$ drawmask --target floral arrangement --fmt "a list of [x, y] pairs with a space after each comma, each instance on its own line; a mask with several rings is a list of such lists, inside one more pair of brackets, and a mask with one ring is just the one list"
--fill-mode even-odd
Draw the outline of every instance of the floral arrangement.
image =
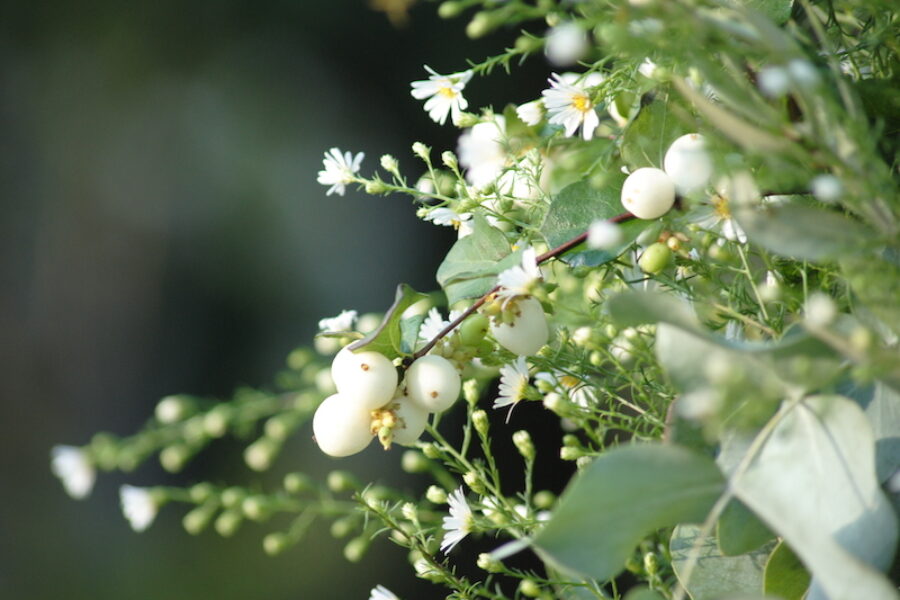
[[[144, 429], [125, 438], [101, 432], [86, 445], [53, 447], [51, 466], [73, 498], [88, 497], [98, 471], [130, 471], [154, 455], [168, 471], [177, 472], [216, 438], [251, 438], [242, 457], [251, 470], [266, 471], [289, 436], [310, 436], [332, 458], [377, 451], [428, 481], [412, 494], [335, 469], [323, 483], [294, 471], [274, 490], [198, 483], [189, 487], [121, 487], [122, 510], [136, 532], [148, 528], [163, 505], [185, 504], [183, 527], [191, 535], [210, 527], [228, 537], [244, 522], [291, 516], [262, 539], [265, 552], [278, 555], [300, 541], [314, 520], [326, 519], [354, 562], [380, 537], [406, 548], [413, 574], [443, 588], [448, 598], [626, 598], [630, 600], [744, 598], [898, 599], [896, 558], [900, 488], [900, 207], [897, 191], [898, 52], [895, 8], [877, 0], [536, 0], [450, 0], [437, 6], [444, 19], [466, 16], [473, 39], [503, 27], [523, 30], [512, 48], [450, 75], [425, 67], [428, 78], [411, 83], [411, 95], [437, 124], [459, 128], [458, 148], [439, 151], [414, 142], [409, 165], [385, 154], [374, 171], [362, 154], [330, 148], [317, 177], [329, 196], [357, 186], [372, 195], [408, 195], [423, 220], [459, 233], [435, 274], [439, 290], [425, 295], [402, 283], [384, 315], [360, 315], [351, 309], [321, 320], [314, 344], [291, 353], [273, 391], [242, 389], [221, 402], [183, 395], [164, 397]], [[530, 91], [521, 105], [472, 109], [464, 94], [499, 67], [508, 72], [525, 59], [548, 62], [547, 87]], [[532, 431], [517, 426], [517, 407], [528, 403], [544, 410], [543, 426], [559, 432], [557, 446], [536, 445]], [[561, 493], [545, 488], [533, 469], [539, 454], [575, 472]], [[519, 455], [516, 472], [498, 466], [497, 439], [510, 440]], [[466, 555], [474, 537], [492, 540], [493, 551]], [[411, 2], [378, 4], [400, 22]], [[397, 599], [373, 580], [370, 600]], [[517, 567], [523, 553], [534, 553], [539, 567]], [[477, 565], [478, 576], [459, 574], [460, 564]]]

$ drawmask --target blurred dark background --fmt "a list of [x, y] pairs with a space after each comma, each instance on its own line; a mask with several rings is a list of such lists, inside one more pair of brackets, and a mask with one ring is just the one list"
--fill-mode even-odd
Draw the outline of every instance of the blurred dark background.
[[[408, 198], [372, 198], [356, 192], [328, 197], [315, 179], [325, 149], [365, 151], [364, 173], [375, 171], [381, 153], [394, 153], [413, 182], [421, 170], [408, 148], [419, 139], [439, 150], [456, 147], [456, 130], [434, 124], [409, 93], [409, 81], [425, 78], [424, 63], [441, 72], [454, 72], [511, 44], [518, 31], [508, 31], [476, 43], [464, 38], [464, 20], [440, 22], [432, 5], [415, 5], [408, 27], [397, 28], [361, 0], [216, 0], [125, 3], [107, 0], [30, 2], [19, 0], [0, 7], [0, 354], [0, 470], [0, 597], [14, 599], [365, 598], [377, 582], [408, 598], [444, 597], [439, 589], [415, 579], [398, 548], [384, 542], [359, 565], [349, 565], [323, 525], [297, 547], [274, 559], [263, 554], [260, 540], [272, 528], [247, 525], [233, 538], [224, 540], [211, 531], [192, 538], [181, 529], [182, 507], [165, 508], [149, 531], [135, 535], [119, 512], [119, 485], [187, 484], [196, 471], [180, 478], [167, 475], [152, 460], [130, 475], [102, 474], [89, 500], [71, 501], [48, 469], [53, 444], [85, 444], [98, 429], [126, 435], [139, 428], [162, 396], [178, 392], [226, 397], [238, 385], [267, 386], [292, 348], [310, 343], [318, 319], [347, 308], [377, 312], [389, 306], [398, 281], [426, 291], [436, 288], [432, 275], [455, 235], [417, 220]], [[397, 463], [372, 450], [348, 461], [325, 461], [304, 430], [273, 467], [272, 482], [291, 469], [323, 474], [335, 467], [364, 470], [404, 486]], [[474, 81], [467, 93], [474, 107], [533, 99], [541, 88], [547, 67], [539, 62], [517, 76], [519, 93], [502, 74]], [[203, 460], [219, 476], [244, 485], [261, 478], [242, 465], [237, 448]]]

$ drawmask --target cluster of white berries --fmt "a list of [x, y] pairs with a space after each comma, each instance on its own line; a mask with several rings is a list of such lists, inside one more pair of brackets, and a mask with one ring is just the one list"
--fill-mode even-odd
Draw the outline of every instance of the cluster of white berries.
[[429, 413], [445, 411], [457, 400], [461, 389], [460, 375], [453, 363], [438, 355], [426, 355], [416, 360], [406, 371], [404, 380], [400, 383], [396, 367], [386, 356], [374, 351], [354, 352], [345, 347], [336, 355], [330, 370], [337, 392], [324, 400], [318, 408], [312, 421], [315, 439], [321, 450], [330, 456], [343, 457], [358, 453], [367, 447], [375, 436], [387, 448], [392, 442], [407, 445], [414, 443], [424, 431]]
[[691, 133], [680, 137], [673, 142], [666, 153], [663, 162], [663, 169], [648, 167], [640, 168], [631, 173], [623, 184], [621, 195], [622, 205], [630, 212], [640, 219], [655, 219], [668, 212], [674, 204], [676, 193], [685, 196], [701, 190], [707, 186], [713, 173], [713, 162], [706, 149], [705, 139], [699, 133]]

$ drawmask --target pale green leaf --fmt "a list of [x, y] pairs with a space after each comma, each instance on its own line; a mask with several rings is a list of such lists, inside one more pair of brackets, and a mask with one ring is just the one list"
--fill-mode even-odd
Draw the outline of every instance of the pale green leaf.
[[775, 536], [741, 501], [733, 498], [726, 506], [716, 525], [716, 535], [720, 551], [727, 556], [737, 556], [757, 549], [773, 540]]
[[803, 565], [788, 545], [782, 541], [775, 548], [769, 557], [765, 567], [764, 576], [764, 590], [767, 595], [778, 597], [784, 600], [801, 600], [809, 587], [810, 581], [810, 576]]
[[551, 565], [567, 572], [586, 575], [602, 581], [618, 574], [638, 543], [647, 535], [659, 528], [677, 523], [702, 521], [724, 488], [724, 479], [712, 459], [676, 446], [647, 444], [610, 450], [598, 457], [588, 468], [576, 475], [560, 499], [559, 505], [551, 518], [536, 536], [534, 544], [540, 556]]
[[427, 297], [423, 294], [416, 291], [407, 284], [400, 284], [397, 289], [394, 303], [387, 311], [379, 327], [364, 338], [351, 344], [347, 347], [353, 351], [376, 351], [390, 358], [411, 354], [407, 351], [404, 351], [402, 343], [403, 334], [401, 325], [403, 312], [414, 303]]

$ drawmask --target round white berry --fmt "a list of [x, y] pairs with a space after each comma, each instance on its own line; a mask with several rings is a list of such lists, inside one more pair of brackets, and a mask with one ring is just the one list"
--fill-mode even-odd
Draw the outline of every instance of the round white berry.
[[657, 168], [645, 167], [636, 170], [628, 176], [623, 185], [621, 193], [621, 201], [624, 208], [640, 219], [654, 219], [663, 215], [673, 206], [675, 198], [675, 187], [671, 178], [663, 171]]
[[361, 408], [340, 394], [334, 394], [325, 399], [318, 407], [313, 418], [313, 429], [315, 440], [323, 452], [334, 457], [344, 457], [360, 452], [368, 446], [372, 439], [370, 412]]
[[394, 412], [397, 423], [392, 433], [392, 442], [404, 445], [410, 445], [416, 442], [425, 429], [429, 412], [405, 396], [401, 396], [394, 399], [391, 405]]
[[705, 138], [699, 133], [691, 133], [680, 137], [671, 144], [665, 155], [663, 163], [664, 169], [674, 183], [676, 191], [680, 194], [685, 195], [701, 190], [707, 186], [713, 173], [713, 162], [706, 148]]
[[393, 396], [397, 386], [398, 380], [396, 369], [391, 361], [381, 354], [373, 351], [355, 353], [344, 347], [336, 356], [331, 369], [333, 381], [338, 392], [350, 402], [366, 410], [374, 410], [387, 404]]
[[423, 408], [430, 412], [441, 412], [450, 407], [458, 398], [461, 388], [461, 379], [456, 369], [451, 362], [441, 356], [433, 355], [426, 355], [416, 360], [407, 370], [405, 384], [409, 398]]
[[514, 305], [515, 317], [511, 323], [491, 324], [491, 333], [498, 343], [511, 352], [521, 356], [535, 355], [547, 341], [549, 336], [549, 328], [540, 302], [533, 298], [528, 297], [516, 300]]

